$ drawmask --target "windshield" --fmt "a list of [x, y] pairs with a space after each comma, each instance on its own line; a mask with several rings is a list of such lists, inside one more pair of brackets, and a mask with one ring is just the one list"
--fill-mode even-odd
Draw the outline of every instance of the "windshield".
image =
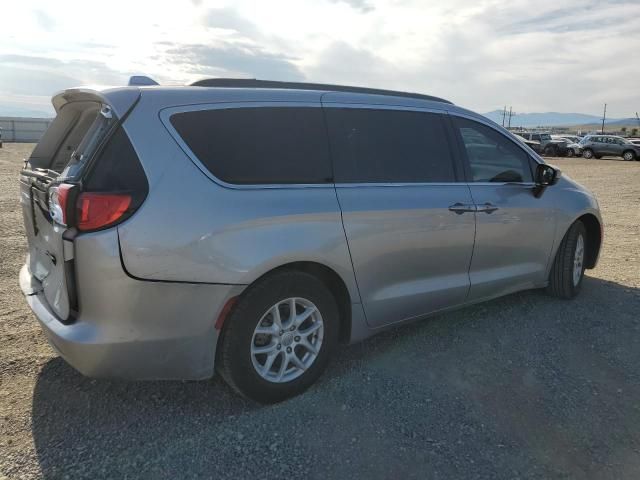
[[540, 136], [541, 140], [547, 141], [545, 140], [551, 140], [551, 138], [550, 134], [541, 134]]

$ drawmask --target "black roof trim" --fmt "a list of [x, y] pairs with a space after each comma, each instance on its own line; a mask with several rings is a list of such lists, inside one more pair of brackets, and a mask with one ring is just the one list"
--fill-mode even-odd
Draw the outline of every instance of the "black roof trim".
[[391, 96], [410, 98], [453, 104], [449, 101], [438, 97], [428, 95], [389, 90], [350, 86], [345, 86], [328, 84], [297, 82], [289, 82], [268, 80], [248, 79], [218, 78], [205, 79], [194, 82], [190, 86], [209, 87], [238, 88], [258, 88], [316, 90], [323, 90], [337, 92], [345, 92]]

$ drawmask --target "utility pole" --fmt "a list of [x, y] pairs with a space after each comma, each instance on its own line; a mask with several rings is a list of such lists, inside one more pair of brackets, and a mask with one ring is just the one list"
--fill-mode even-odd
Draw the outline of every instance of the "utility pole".
[[605, 102], [604, 106], [604, 110], [603, 114], [602, 123], [601, 134], [604, 134], [604, 130], [606, 115], [606, 111], [607, 105]]
[[505, 105], [503, 110], [502, 121], [502, 125], [504, 128], [505, 123], [506, 109], [506, 105]]
[[516, 113], [512, 111], [512, 107], [510, 105], [509, 110], [508, 125], [508, 129], [512, 128], [511, 127], [511, 119], [515, 114]]

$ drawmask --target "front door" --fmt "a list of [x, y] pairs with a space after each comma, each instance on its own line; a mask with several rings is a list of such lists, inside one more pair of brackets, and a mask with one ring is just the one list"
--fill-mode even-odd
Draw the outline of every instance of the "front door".
[[325, 103], [324, 107], [329, 131], [337, 195], [342, 211], [344, 227], [360, 292], [368, 323], [374, 327], [416, 317], [465, 302], [469, 287], [468, 271], [472, 254], [475, 230], [474, 207], [467, 184], [456, 181], [462, 174], [460, 167], [456, 172], [442, 113]]
[[469, 274], [471, 285], [469, 296], [470, 301], [499, 296], [510, 292], [542, 285], [545, 281], [546, 271], [555, 233], [555, 211], [549, 196], [543, 195], [537, 198], [533, 193], [533, 161], [525, 150], [505, 135], [491, 127], [469, 119], [455, 117], [453, 123], [467, 161], [470, 192], [477, 208], [475, 246]]

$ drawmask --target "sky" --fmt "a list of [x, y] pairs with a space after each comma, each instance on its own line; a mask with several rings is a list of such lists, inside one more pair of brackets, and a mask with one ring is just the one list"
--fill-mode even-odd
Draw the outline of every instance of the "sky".
[[403, 90], [441, 96], [472, 110], [485, 112], [510, 106], [517, 112], [580, 112], [600, 115], [606, 102], [608, 117], [630, 117], [640, 110], [640, 0], [540, 0], [536, 1], [452, 0], [441, 1], [369, 0], [222, 1], [192, 0], [155, 1], [23, 0], [10, 2], [12, 8], [3, 10], [0, 49], [0, 116], [17, 111], [54, 113], [49, 98], [60, 89], [81, 85], [125, 85], [130, 75], [148, 75], [162, 84], [185, 84], [207, 77], [233, 77], [333, 83]]

